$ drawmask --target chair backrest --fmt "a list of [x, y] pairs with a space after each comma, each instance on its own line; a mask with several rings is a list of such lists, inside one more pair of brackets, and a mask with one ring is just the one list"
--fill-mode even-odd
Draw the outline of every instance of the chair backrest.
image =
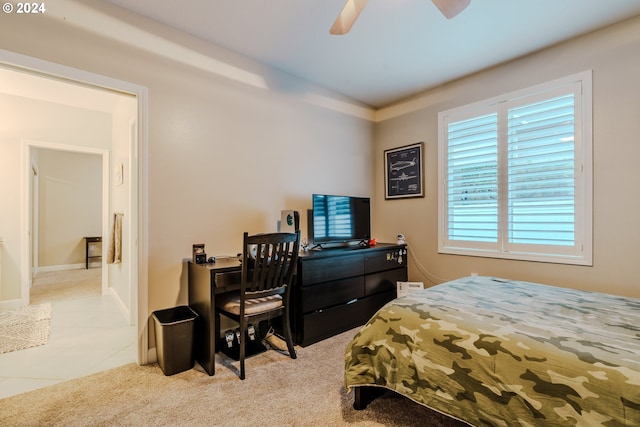
[[243, 298], [259, 298], [284, 293], [291, 283], [296, 267], [299, 252], [300, 234], [299, 230], [294, 233], [274, 233], [251, 235], [244, 233], [242, 274], [242, 282], [241, 293]]

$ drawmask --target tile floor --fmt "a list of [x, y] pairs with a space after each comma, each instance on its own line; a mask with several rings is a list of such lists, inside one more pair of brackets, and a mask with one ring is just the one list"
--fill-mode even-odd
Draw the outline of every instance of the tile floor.
[[52, 301], [52, 316], [50, 337], [47, 345], [6, 353], [0, 355], [0, 399], [116, 367], [136, 361], [135, 327], [128, 325], [115, 302], [111, 296], [88, 296], [80, 298]]

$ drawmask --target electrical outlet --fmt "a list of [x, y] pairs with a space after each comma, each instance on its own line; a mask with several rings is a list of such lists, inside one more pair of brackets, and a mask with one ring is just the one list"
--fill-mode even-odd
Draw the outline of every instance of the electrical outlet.
[[472, 272], [470, 273], [471, 277], [477, 277], [478, 275], [478, 273], [474, 272]]

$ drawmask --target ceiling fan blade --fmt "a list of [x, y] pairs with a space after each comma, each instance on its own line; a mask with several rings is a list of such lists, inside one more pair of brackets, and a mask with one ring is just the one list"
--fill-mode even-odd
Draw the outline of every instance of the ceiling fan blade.
[[470, 0], [431, 0], [438, 8], [447, 19], [451, 19], [457, 15], [461, 12], [470, 4]]
[[361, 12], [364, 8], [368, 0], [348, 0], [332, 26], [330, 30], [330, 34], [335, 35], [343, 35], [349, 32]]

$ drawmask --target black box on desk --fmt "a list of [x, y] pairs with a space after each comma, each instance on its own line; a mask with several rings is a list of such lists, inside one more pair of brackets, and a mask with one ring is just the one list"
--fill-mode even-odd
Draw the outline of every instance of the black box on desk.
[[205, 245], [203, 244], [193, 244], [192, 253], [192, 262], [196, 264], [203, 264], [207, 262], [207, 259], [205, 251]]

